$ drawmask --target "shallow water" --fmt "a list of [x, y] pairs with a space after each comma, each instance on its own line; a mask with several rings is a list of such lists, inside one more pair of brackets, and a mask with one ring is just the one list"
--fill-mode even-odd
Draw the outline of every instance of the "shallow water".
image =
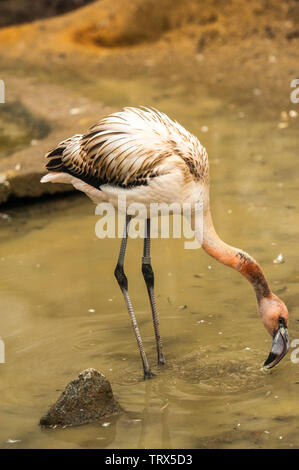
[[[31, 206], [5, 209], [12, 219], [0, 219], [0, 300], [1, 304], [0, 335], [5, 344], [5, 364], [0, 364], [0, 446], [6, 448], [230, 448], [247, 447], [252, 448], [299, 447], [298, 403], [299, 365], [291, 361], [290, 354], [274, 370], [266, 372], [260, 368], [270, 349], [271, 340], [257, 318], [255, 297], [251, 287], [239, 274], [217, 263], [201, 250], [185, 250], [182, 240], [152, 240], [152, 255], [161, 328], [167, 365], [157, 367], [150, 310], [140, 267], [142, 248], [142, 240], [129, 240], [126, 265], [130, 293], [150, 362], [156, 375], [154, 380], [143, 382], [140, 358], [122, 296], [113, 275], [120, 240], [98, 240], [93, 229], [98, 218], [94, 213], [94, 205], [85, 198], [65, 196], [63, 200], [40, 203]], [[236, 108], [207, 98], [199, 112], [199, 104], [186, 109], [172, 100], [160, 107], [198, 135], [208, 150], [210, 158], [212, 189], [212, 207], [215, 225], [224, 240], [249, 252], [261, 263], [273, 289], [288, 305], [291, 315], [289, 332], [292, 340], [299, 337], [298, 308], [298, 237], [299, 233], [297, 176], [298, 122], [292, 121], [289, 128], [279, 131], [276, 120], [265, 121], [240, 114]], [[94, 367], [109, 378], [116, 398], [127, 412], [119, 418], [107, 418], [101, 423], [75, 428], [48, 430], [40, 429], [38, 421], [69, 381], [86, 367]], [[272, 264], [279, 252], [283, 254], [286, 263]], [[209, 130], [204, 133], [200, 129], [204, 124]]]
[[50, 127], [48, 123], [42, 118], [32, 115], [30, 111], [19, 101], [15, 101], [0, 105], [0, 159], [8, 155], [29, 145], [32, 140], [44, 138], [49, 133]]

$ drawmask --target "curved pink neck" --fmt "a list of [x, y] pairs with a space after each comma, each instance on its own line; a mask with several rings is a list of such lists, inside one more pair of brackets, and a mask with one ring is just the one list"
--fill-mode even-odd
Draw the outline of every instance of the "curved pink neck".
[[206, 252], [220, 262], [235, 269], [248, 279], [248, 280], [252, 285], [256, 294], [258, 302], [260, 301], [262, 297], [269, 297], [271, 294], [271, 290], [260, 266], [250, 255], [243, 251], [227, 244], [220, 239], [215, 230], [209, 208], [204, 212], [203, 223], [203, 237], [202, 246]]

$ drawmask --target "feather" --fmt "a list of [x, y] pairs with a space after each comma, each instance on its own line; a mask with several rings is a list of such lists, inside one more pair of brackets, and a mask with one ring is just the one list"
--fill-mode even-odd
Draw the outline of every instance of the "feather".
[[58, 171], [68, 173], [97, 188], [104, 184], [108, 184], [123, 187], [131, 187], [150, 184], [152, 178], [170, 173], [175, 170], [179, 170], [186, 176], [191, 177], [196, 181], [207, 182], [208, 176], [208, 162], [207, 153], [196, 137], [191, 134], [178, 123], [156, 109], [126, 107], [122, 111], [109, 115], [93, 126], [84, 135], [78, 134], [58, 144], [57, 148], [50, 151], [46, 156], [49, 161], [46, 166], [49, 171]]

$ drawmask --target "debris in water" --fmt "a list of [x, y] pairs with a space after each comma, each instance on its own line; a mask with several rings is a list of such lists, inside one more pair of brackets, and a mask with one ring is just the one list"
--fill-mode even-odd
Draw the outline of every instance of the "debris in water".
[[207, 133], [209, 130], [208, 126], [203, 126], [202, 125], [201, 130], [203, 133]]
[[274, 264], [281, 264], [285, 262], [284, 259], [283, 255], [280, 253], [273, 261]]
[[254, 159], [255, 162], [263, 162], [264, 158], [262, 157], [264, 156], [259, 154], [255, 156]]
[[70, 114], [73, 115], [77, 115], [81, 113], [81, 109], [79, 108], [71, 108], [70, 110]]
[[276, 63], [277, 59], [275, 55], [269, 55], [268, 58], [269, 63]]
[[17, 440], [9, 439], [5, 442], [11, 444], [21, 442], [21, 440]]
[[278, 129], [284, 129], [288, 127], [288, 123], [286, 122], [279, 122], [278, 125]]
[[10, 222], [12, 219], [10, 215], [5, 213], [0, 213], [0, 218], [3, 220], [7, 220], [5, 221]]
[[91, 313], [95, 313], [95, 309], [91, 308], [87, 310], [89, 311], [87, 312]]
[[204, 59], [204, 55], [202, 54], [196, 54], [195, 58], [197, 62], [202, 62]]
[[7, 178], [6, 174], [4, 173], [0, 173], [0, 184], [4, 184], [6, 182]]
[[253, 90], [253, 94], [256, 96], [260, 96], [262, 93], [262, 91], [258, 88], [254, 88]]
[[292, 118], [297, 118], [298, 116], [298, 112], [295, 110], [290, 110], [289, 112], [289, 116]]

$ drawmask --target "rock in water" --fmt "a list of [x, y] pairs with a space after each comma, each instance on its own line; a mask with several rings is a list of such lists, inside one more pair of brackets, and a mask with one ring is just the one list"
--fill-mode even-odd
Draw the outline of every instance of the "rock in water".
[[96, 421], [108, 415], [114, 414], [123, 411], [119, 404], [115, 401], [110, 383], [105, 377], [95, 369], [90, 368], [81, 372], [76, 379], [70, 382], [65, 389], [56, 402], [40, 420], [40, 425], [45, 426], [73, 426], [80, 425]]

